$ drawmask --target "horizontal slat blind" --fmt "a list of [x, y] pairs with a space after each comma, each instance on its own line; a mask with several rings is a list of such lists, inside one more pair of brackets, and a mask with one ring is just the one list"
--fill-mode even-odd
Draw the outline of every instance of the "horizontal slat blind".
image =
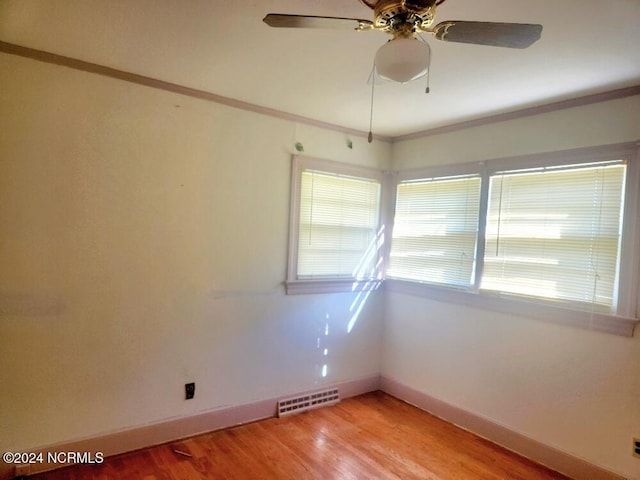
[[300, 279], [354, 277], [362, 278], [374, 275], [379, 256], [377, 238], [380, 214], [380, 181], [336, 175], [324, 172], [305, 170], [301, 175], [298, 258], [297, 272]]
[[616, 282], [619, 258], [622, 210], [626, 167], [622, 162], [610, 163], [560, 169], [546, 169], [538, 171], [500, 173], [491, 177], [487, 222], [484, 266], [481, 289], [583, 304], [587, 307], [607, 311], [615, 311]]
[[472, 285], [477, 239], [481, 181], [479, 175], [469, 177], [432, 179], [400, 183], [397, 188], [396, 207], [389, 265], [386, 276], [395, 278], [458, 286], [468, 286]]

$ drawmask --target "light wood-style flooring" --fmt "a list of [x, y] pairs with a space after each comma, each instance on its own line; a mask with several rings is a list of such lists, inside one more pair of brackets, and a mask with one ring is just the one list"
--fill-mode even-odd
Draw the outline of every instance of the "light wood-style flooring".
[[[568, 478], [525, 459], [381, 392], [376, 392], [344, 400], [337, 405], [279, 419], [275, 418], [214, 432], [182, 441], [108, 458], [100, 465], [84, 465], [71, 467], [30, 477], [35, 479], [64, 480], [88, 480], [135, 479], [146, 480], [253, 479], [300, 480], [310, 479], [487, 480], [519, 479], [526, 480], [564, 480]], [[188, 453], [192, 457], [176, 454], [174, 450]]]

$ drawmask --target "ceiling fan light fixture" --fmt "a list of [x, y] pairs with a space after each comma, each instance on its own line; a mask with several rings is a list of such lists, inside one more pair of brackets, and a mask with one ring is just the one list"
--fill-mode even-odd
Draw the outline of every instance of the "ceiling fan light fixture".
[[428, 71], [430, 63], [430, 46], [425, 42], [421, 41], [414, 37], [396, 37], [379, 48], [375, 56], [375, 67], [378, 74], [383, 78], [400, 83], [406, 83], [424, 76]]

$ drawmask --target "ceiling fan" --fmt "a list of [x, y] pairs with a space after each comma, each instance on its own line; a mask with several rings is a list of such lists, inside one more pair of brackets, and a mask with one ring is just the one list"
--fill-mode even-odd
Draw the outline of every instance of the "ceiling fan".
[[379, 30], [390, 34], [394, 37], [379, 49], [375, 57], [375, 71], [383, 78], [404, 84], [423, 76], [428, 72], [430, 57], [430, 46], [417, 34], [427, 33], [442, 41], [522, 49], [528, 47], [541, 37], [542, 26], [537, 24], [504, 23], [467, 21], [444, 21], [433, 26], [436, 8], [447, 0], [359, 0], [374, 11], [374, 21], [352, 18], [296, 15], [271, 13], [266, 15], [263, 20], [268, 26], [282, 28], [325, 28], [348, 29], [359, 31]]

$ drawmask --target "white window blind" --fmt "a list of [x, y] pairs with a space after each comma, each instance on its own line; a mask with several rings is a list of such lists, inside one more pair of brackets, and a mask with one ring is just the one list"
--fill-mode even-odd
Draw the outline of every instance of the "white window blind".
[[387, 271], [387, 277], [431, 283], [468, 287], [473, 283], [473, 279], [478, 228], [481, 180], [479, 176], [470, 176], [454, 178], [439, 178], [404, 182], [397, 186], [396, 206], [389, 265]]
[[379, 181], [363, 178], [358, 178], [311, 170], [306, 170], [301, 172], [297, 269], [297, 279], [332, 278], [363, 278], [372, 277], [378, 265], [379, 253], [378, 231], [380, 218], [380, 203], [381, 185]]
[[497, 173], [491, 176], [487, 220], [485, 253], [481, 289], [581, 304], [585, 307], [615, 312], [626, 166], [623, 162], [608, 162], [590, 165]]

